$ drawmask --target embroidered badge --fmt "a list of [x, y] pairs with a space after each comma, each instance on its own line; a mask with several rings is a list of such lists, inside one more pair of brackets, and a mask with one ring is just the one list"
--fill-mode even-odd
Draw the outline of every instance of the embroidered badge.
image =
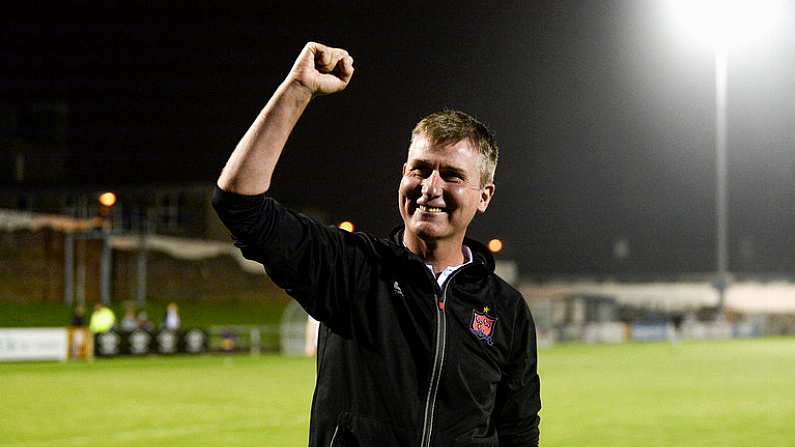
[[488, 315], [490, 308], [487, 306], [483, 308], [483, 313], [473, 310], [473, 317], [470, 326], [470, 332], [477, 336], [481, 340], [485, 341], [489, 346], [493, 346], [493, 333], [497, 318]]
[[402, 298], [404, 297], [404, 295], [397, 281], [394, 281], [392, 291], [393, 295], [398, 296]]

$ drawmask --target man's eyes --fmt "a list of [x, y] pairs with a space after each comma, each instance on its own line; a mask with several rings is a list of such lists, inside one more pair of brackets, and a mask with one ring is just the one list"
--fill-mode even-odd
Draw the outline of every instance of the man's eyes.
[[[442, 171], [440, 177], [444, 180], [450, 182], [461, 182], [465, 180], [464, 176], [458, 172], [452, 172]], [[432, 174], [433, 170], [425, 168], [418, 167], [410, 170], [411, 175], [417, 176], [423, 178], [427, 178]]]
[[455, 182], [459, 182], [464, 180], [463, 176], [458, 173], [443, 173], [442, 176], [446, 181]]
[[452, 183], [461, 182], [465, 180], [465, 176], [459, 171], [453, 170], [448, 171], [442, 171], [440, 174], [441, 178], [446, 181]]

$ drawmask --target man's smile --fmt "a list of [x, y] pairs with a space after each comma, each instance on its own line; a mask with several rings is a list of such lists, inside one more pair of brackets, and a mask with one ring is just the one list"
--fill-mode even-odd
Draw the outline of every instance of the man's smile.
[[436, 207], [430, 207], [423, 205], [417, 205], [417, 208], [421, 211], [427, 213], [442, 213], [444, 210], [442, 208]]

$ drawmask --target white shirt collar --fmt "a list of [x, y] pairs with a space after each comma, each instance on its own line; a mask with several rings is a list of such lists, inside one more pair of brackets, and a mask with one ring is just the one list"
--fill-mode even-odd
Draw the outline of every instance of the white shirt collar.
[[[442, 287], [447, 278], [453, 273], [457, 270], [466, 265], [472, 262], [473, 258], [471, 249], [467, 245], [462, 245], [462, 250], [464, 257], [464, 263], [456, 266], [450, 266], [445, 268], [436, 278], [438, 285]], [[430, 264], [426, 264], [426, 265], [434, 276], [433, 266]]]

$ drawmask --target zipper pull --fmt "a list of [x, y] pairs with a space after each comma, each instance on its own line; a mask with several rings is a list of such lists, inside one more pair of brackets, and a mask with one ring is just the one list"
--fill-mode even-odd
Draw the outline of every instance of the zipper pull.
[[441, 300], [437, 300], [437, 306], [440, 311], [444, 312], [445, 308], [445, 302]]

